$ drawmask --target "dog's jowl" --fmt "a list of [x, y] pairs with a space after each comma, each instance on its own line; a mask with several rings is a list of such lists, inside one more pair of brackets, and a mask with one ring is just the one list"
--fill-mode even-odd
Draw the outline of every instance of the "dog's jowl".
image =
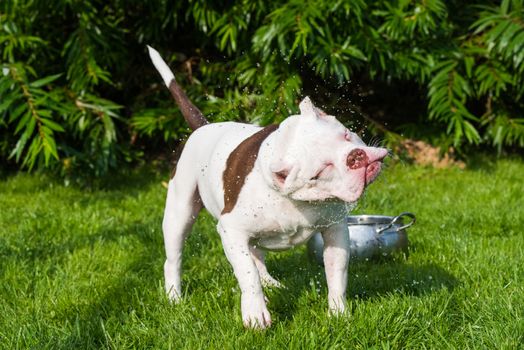
[[218, 220], [217, 230], [220, 235], [225, 253], [232, 266], [241, 290], [241, 309], [243, 322], [247, 327], [264, 328], [271, 324], [271, 316], [267, 309], [262, 287], [281, 285], [267, 271], [264, 260], [264, 251], [287, 249], [306, 242], [314, 232], [321, 232], [324, 240], [324, 259], [328, 289], [329, 313], [344, 313], [349, 251], [349, 236], [345, 219], [349, 207], [357, 201], [365, 189], [379, 174], [382, 160], [388, 154], [386, 149], [366, 146], [358, 136], [347, 129], [333, 116], [327, 114], [315, 107], [307, 96], [299, 103], [300, 114], [290, 116], [277, 126], [262, 127], [235, 122], [209, 123], [198, 109], [189, 100], [176, 81], [174, 75], [156, 51], [149, 47], [151, 58], [193, 131], [186, 143], [179, 160], [175, 174], [169, 183], [163, 223], [163, 231], [167, 258], [164, 266], [166, 290], [170, 299], [177, 301], [181, 296], [181, 263], [183, 243], [199, 211], [204, 207]]

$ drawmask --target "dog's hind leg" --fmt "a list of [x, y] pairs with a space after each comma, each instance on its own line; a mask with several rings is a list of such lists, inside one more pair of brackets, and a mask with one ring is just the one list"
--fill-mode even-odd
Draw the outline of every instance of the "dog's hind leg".
[[270, 275], [265, 264], [265, 251], [262, 250], [253, 246], [250, 246], [250, 254], [259, 272], [261, 282], [264, 287], [275, 287], [280, 288], [282, 287], [281, 283]]
[[181, 271], [183, 244], [198, 214], [202, 207], [202, 202], [197, 187], [196, 178], [177, 172], [169, 183], [164, 216], [162, 225], [164, 237], [166, 256], [166, 260], [164, 265], [165, 287], [169, 298], [173, 301], [178, 301], [181, 296]]

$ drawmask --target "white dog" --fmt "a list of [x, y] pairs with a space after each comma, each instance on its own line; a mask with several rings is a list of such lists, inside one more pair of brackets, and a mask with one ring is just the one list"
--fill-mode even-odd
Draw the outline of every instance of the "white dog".
[[306, 242], [314, 232], [321, 231], [324, 242], [324, 259], [328, 289], [329, 310], [332, 314], [345, 311], [345, 298], [349, 252], [349, 236], [345, 218], [348, 212], [347, 204], [354, 204], [362, 194], [365, 187], [374, 180], [380, 171], [382, 159], [388, 154], [386, 149], [366, 146], [358, 136], [351, 132], [333, 117], [316, 108], [307, 96], [299, 105], [301, 114], [290, 116], [279, 125], [265, 127], [233, 122], [209, 124], [200, 111], [192, 104], [176, 82], [173, 74], [156, 50], [149, 47], [151, 59], [180, 108], [186, 120], [194, 131], [189, 137], [178, 162], [175, 174], [169, 183], [163, 222], [164, 239], [167, 258], [164, 268], [166, 290], [171, 300], [176, 301], [181, 297], [181, 264], [183, 243], [203, 205], [218, 220], [217, 229], [220, 235], [225, 253], [232, 266], [241, 290], [241, 307], [243, 322], [246, 327], [265, 328], [271, 324], [271, 318], [267, 308], [262, 285], [280, 285], [267, 271], [264, 260], [264, 250], [284, 250]]

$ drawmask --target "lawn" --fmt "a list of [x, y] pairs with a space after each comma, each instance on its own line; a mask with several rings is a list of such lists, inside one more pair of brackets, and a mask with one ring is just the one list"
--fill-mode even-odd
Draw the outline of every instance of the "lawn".
[[411, 254], [407, 260], [386, 260], [352, 264], [350, 268], [348, 298], [350, 314], [339, 318], [327, 318], [327, 292], [322, 269], [309, 259], [304, 247], [268, 256], [268, 269], [288, 288], [267, 290], [274, 326], [263, 332], [245, 330], [242, 326], [239, 307], [239, 291], [231, 269], [224, 256], [214, 222], [208, 214], [201, 214], [186, 245], [184, 253], [184, 302], [175, 306], [168, 303], [164, 295], [162, 269], [164, 258], [161, 223], [165, 191], [162, 183], [169, 174], [148, 169], [114, 179], [101, 190], [88, 191], [64, 186], [43, 176], [22, 174], [2, 177], [0, 183], [0, 346], [6, 349], [113, 348], [197, 349], [202, 348], [242, 349], [278, 348], [405, 349], [468, 349], [523, 349], [524, 337], [524, 161], [514, 160], [481, 160], [467, 170], [451, 169], [440, 170], [400, 164], [388, 167], [362, 200], [357, 212], [394, 215], [406, 210], [414, 212], [419, 220], [410, 230]]

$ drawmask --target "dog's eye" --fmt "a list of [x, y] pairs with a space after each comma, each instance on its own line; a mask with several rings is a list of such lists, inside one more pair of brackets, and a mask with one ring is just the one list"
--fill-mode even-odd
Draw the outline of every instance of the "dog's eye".
[[310, 181], [314, 180], [318, 180], [324, 171], [325, 171], [330, 168], [333, 164], [331, 163], [326, 163], [323, 168], [318, 171], [316, 175], [311, 178], [310, 177]]

